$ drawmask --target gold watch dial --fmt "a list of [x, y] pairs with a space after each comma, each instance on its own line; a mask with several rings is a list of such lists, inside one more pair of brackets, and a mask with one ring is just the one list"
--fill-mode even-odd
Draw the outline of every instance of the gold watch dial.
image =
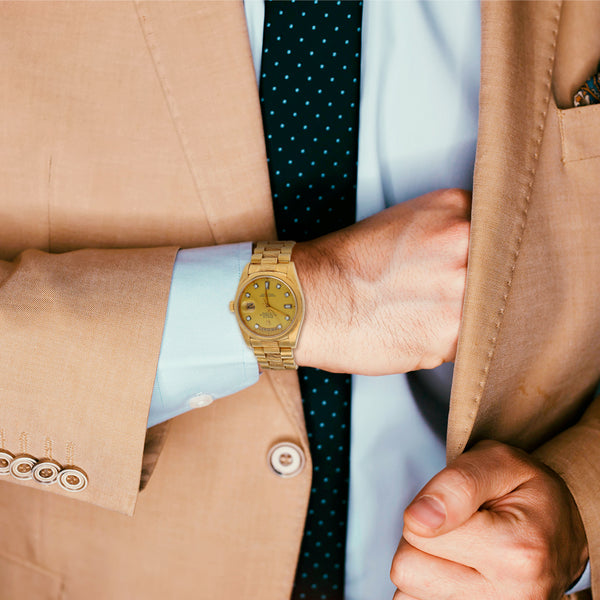
[[275, 337], [284, 334], [294, 323], [297, 313], [297, 303], [295, 295], [291, 288], [283, 281], [275, 277], [261, 276], [249, 282], [242, 291], [239, 301], [238, 310], [241, 321], [252, 333], [269, 337]]

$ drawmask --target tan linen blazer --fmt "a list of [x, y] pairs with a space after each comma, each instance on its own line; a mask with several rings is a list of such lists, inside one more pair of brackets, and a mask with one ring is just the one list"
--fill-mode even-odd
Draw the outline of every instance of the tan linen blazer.
[[[254, 387], [145, 432], [176, 249], [275, 236], [256, 84], [241, 2], [95, 2], [1, 2], [0, 16], [0, 449], [82, 468], [90, 481], [85, 491], [74, 493], [5, 475], [0, 478], [0, 599], [5, 600], [257, 599], [284, 600], [290, 595], [310, 486], [311, 463], [295, 373], [268, 373]], [[469, 273], [450, 412], [448, 455], [450, 460], [479, 438], [495, 438], [532, 450], [565, 478], [581, 510], [589, 541], [595, 596], [600, 597], [600, 405], [591, 398], [600, 373], [600, 195], [600, 106], [569, 109], [571, 92], [589, 76], [600, 56], [600, 4], [549, 2], [515, 3], [483, 3], [481, 110], [474, 189]], [[308, 461], [297, 477], [281, 479], [270, 470], [266, 459], [271, 446], [285, 440], [301, 446]], [[190, 332], [203, 344], [203, 323], [193, 323]]]

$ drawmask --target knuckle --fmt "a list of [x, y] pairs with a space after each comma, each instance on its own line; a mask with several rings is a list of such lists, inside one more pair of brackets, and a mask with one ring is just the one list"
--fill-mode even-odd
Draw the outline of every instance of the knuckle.
[[514, 474], [524, 478], [529, 478], [535, 474], [535, 470], [532, 465], [531, 460], [528, 454], [519, 448], [503, 443], [495, 441], [487, 440], [483, 442], [480, 442], [477, 446], [486, 451], [493, 460], [510, 468]]
[[468, 257], [470, 229], [470, 222], [463, 220], [454, 220], [445, 224], [444, 229], [440, 236], [435, 240], [436, 244], [435, 251], [441, 255], [447, 262], [448, 266], [454, 269], [466, 266]]
[[546, 579], [548, 563], [548, 556], [547, 549], [541, 545], [529, 544], [526, 546], [522, 546], [517, 553], [515, 562], [518, 566], [519, 571], [524, 581], [535, 582], [540, 582]]
[[490, 449], [491, 449], [505, 445], [498, 441], [490, 439], [485, 439], [480, 441], [479, 441], [475, 444], [473, 448]]
[[397, 588], [401, 589], [405, 586], [406, 582], [406, 570], [403, 565], [404, 565], [404, 561], [401, 560], [397, 555], [392, 562], [390, 573], [390, 578], [392, 582]]
[[443, 191], [443, 196], [446, 201], [449, 204], [464, 211], [470, 206], [471, 193], [466, 190], [458, 188], [448, 188]]
[[470, 231], [471, 226], [469, 221], [461, 220], [453, 224], [449, 232], [455, 247], [456, 257], [466, 264], [469, 245]]
[[466, 274], [466, 266], [459, 266], [456, 270], [446, 275], [441, 282], [437, 291], [440, 301], [445, 302], [448, 310], [451, 311], [446, 316], [452, 317], [452, 321], [458, 317], [459, 319], [462, 309], [462, 304], [465, 290]]
[[453, 290], [455, 297], [459, 297], [459, 308], [462, 313], [462, 306], [465, 292], [466, 284], [467, 270], [466, 265], [458, 270], [454, 279]]
[[547, 585], [552, 578], [552, 573], [558, 566], [555, 562], [555, 554], [552, 549], [552, 543], [548, 536], [545, 532], [535, 528], [529, 527], [520, 530], [517, 535], [511, 538], [506, 547], [506, 554], [511, 557], [510, 563], [515, 566], [515, 576], [526, 585], [538, 584]]
[[448, 362], [452, 353], [449, 351], [445, 353], [440, 352], [441, 356], [436, 354], [427, 355], [423, 355], [418, 362], [419, 369], [434, 369], [440, 366], [445, 362]]
[[477, 478], [470, 470], [466, 470], [455, 466], [446, 467], [445, 476], [442, 483], [445, 493], [456, 498], [460, 501], [467, 501], [472, 498], [477, 496], [479, 486]]
[[475, 445], [473, 449], [482, 450], [493, 455], [497, 460], [504, 461], [520, 460], [522, 452], [514, 447], [495, 440], [482, 440]]
[[415, 580], [415, 565], [412, 554], [410, 545], [404, 538], [400, 544], [393, 559], [390, 571], [390, 579], [398, 589], [405, 589], [413, 584]]
[[439, 359], [448, 360], [449, 356], [455, 357], [460, 326], [460, 320], [462, 309], [462, 304], [457, 302], [450, 302], [440, 309], [440, 317], [441, 321], [436, 339], [434, 348], [435, 352], [432, 353], [432, 357]]
[[471, 226], [469, 221], [461, 218], [457, 220], [449, 226], [448, 231], [453, 237], [454, 242], [468, 241], [470, 232], [470, 226]]

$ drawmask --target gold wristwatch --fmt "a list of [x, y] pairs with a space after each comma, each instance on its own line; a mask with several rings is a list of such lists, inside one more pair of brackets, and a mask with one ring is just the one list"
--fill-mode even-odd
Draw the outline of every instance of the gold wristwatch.
[[293, 355], [293, 350], [296, 346], [304, 314], [304, 300], [294, 264], [290, 259], [295, 242], [285, 241], [283, 242], [258, 242], [254, 248], [250, 263], [246, 265], [242, 274], [236, 295], [236, 299], [230, 303], [230, 310], [235, 313], [245, 341], [253, 351], [262, 369], [297, 369]]

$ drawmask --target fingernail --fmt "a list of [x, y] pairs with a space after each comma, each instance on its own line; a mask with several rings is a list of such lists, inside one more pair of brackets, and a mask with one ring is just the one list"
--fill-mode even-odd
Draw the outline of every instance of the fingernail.
[[411, 517], [428, 528], [437, 529], [444, 523], [446, 515], [444, 507], [440, 501], [433, 497], [425, 495], [421, 497], [413, 504], [408, 509]]

